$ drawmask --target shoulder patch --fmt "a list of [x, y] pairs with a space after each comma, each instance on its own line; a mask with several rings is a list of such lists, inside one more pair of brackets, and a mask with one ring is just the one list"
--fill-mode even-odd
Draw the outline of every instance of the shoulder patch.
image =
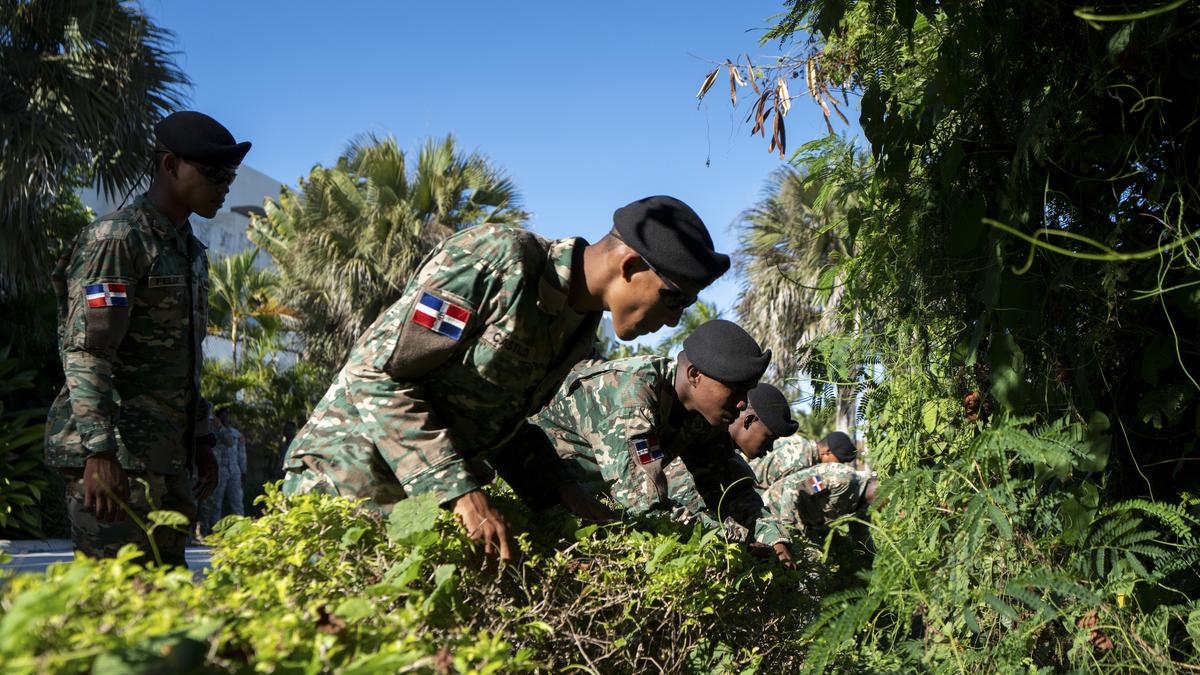
[[84, 288], [88, 308], [115, 307], [128, 307], [127, 285], [123, 283], [102, 283], [87, 284]]
[[821, 475], [814, 473], [805, 480], [804, 485], [806, 492], [810, 495], [816, 495], [824, 492], [829, 488]]
[[632, 440], [633, 448], [640, 463], [644, 465], [663, 459], [664, 455], [659, 446], [657, 437], [653, 435]]
[[423, 291], [415, 306], [411, 321], [432, 331], [450, 338], [455, 341], [459, 341], [472, 313], [464, 307], [442, 299], [427, 291]]

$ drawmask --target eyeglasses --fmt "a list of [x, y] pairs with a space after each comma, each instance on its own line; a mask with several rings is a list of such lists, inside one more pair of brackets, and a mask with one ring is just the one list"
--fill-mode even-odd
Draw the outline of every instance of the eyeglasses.
[[647, 267], [657, 275], [667, 288], [659, 288], [659, 294], [663, 301], [664, 306], [671, 311], [685, 309], [697, 301], [697, 296], [686, 294], [679, 286], [674, 283], [653, 266], [650, 262], [643, 257], [642, 260], [646, 263]]

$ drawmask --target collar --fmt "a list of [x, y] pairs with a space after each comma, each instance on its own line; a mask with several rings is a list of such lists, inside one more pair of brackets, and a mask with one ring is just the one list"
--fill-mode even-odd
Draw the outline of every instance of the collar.
[[579, 236], [552, 241], [547, 252], [547, 261], [539, 283], [538, 306], [542, 311], [555, 316], [559, 315], [567, 305], [574, 257], [577, 247], [586, 246], [587, 242]]
[[146, 214], [151, 229], [160, 237], [168, 239], [173, 239], [185, 250], [191, 232], [190, 221], [186, 221], [182, 229], [175, 227], [168, 218], [155, 207], [145, 194], [141, 194], [134, 200], [132, 207]]

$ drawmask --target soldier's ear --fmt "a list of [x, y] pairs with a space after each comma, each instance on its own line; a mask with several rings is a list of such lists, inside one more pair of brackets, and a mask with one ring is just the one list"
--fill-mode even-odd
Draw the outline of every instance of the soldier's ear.
[[637, 273], [648, 269], [646, 264], [639, 254], [631, 248], [625, 245], [622, 245], [614, 250], [614, 254], [619, 256], [618, 261], [620, 276], [627, 282], [631, 281], [633, 275]]
[[699, 385], [700, 380], [703, 376], [699, 369], [689, 362], [686, 369], [686, 380], [694, 387]]
[[743, 428], [748, 429], [758, 418], [752, 413], [748, 413], [743, 416]]

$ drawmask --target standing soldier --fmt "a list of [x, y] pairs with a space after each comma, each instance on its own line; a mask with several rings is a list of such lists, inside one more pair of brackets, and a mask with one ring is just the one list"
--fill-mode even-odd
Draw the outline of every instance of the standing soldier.
[[754, 534], [754, 541], [773, 547], [781, 561], [790, 561], [788, 533], [766, 510], [752, 483], [730, 472], [733, 453], [727, 430], [746, 406], [747, 395], [769, 364], [770, 356], [741, 327], [722, 319], [701, 324], [683, 343], [683, 351], [674, 359], [658, 356], [640, 356], [603, 362], [576, 370], [567, 379], [555, 399], [533, 419], [578, 480], [598, 492], [604, 492], [633, 515], [657, 511], [683, 517], [669, 496], [666, 470], [672, 466], [692, 477], [699, 493], [709, 497], [706, 505], [713, 514], [728, 516]]
[[[551, 448], [524, 444], [528, 417], [542, 407], [574, 364], [592, 353], [602, 310], [611, 310], [614, 331], [625, 340], [677, 323], [682, 312], [703, 288], [729, 269], [729, 257], [716, 252], [704, 224], [689, 206], [672, 197], [654, 196], [628, 204], [614, 212], [614, 230], [592, 246], [579, 237], [550, 241], [521, 228], [490, 224], [458, 232], [433, 249], [409, 281], [400, 300], [382, 314], [357, 343], [342, 370], [292, 444], [286, 462], [285, 493], [321, 492], [355, 498], [368, 497], [368, 505], [385, 511], [408, 495], [434, 493], [458, 515], [471, 538], [483, 541], [485, 553], [513, 558], [510, 525], [479, 488], [492, 477], [480, 460], [486, 459], [520, 496], [532, 500], [537, 481], [530, 481], [531, 467], [554, 474], [559, 463]], [[572, 483], [556, 480], [560, 492], [532, 505], [538, 507], [560, 502], [581, 516], [604, 520], [612, 513]]]
[[163, 119], [155, 128], [157, 142], [151, 186], [131, 206], [97, 220], [82, 231], [61, 257], [53, 275], [59, 310], [58, 337], [66, 382], [49, 413], [45, 449], [46, 464], [64, 471], [72, 536], [76, 550], [95, 557], [114, 556], [123, 544], [136, 543], [149, 557], [155, 548], [163, 563], [185, 566], [186, 529], [156, 528], [153, 545], [125, 509], [145, 521], [150, 510], [175, 510], [194, 520], [196, 504], [188, 474], [194, 462], [200, 477], [199, 497], [212, 490], [217, 478], [208, 423], [209, 405], [200, 397], [201, 343], [206, 333], [208, 279], [206, 249], [193, 235], [187, 218], [194, 213], [210, 219], [220, 208], [250, 143], [238, 143], [219, 122], [198, 112], [177, 112]]

